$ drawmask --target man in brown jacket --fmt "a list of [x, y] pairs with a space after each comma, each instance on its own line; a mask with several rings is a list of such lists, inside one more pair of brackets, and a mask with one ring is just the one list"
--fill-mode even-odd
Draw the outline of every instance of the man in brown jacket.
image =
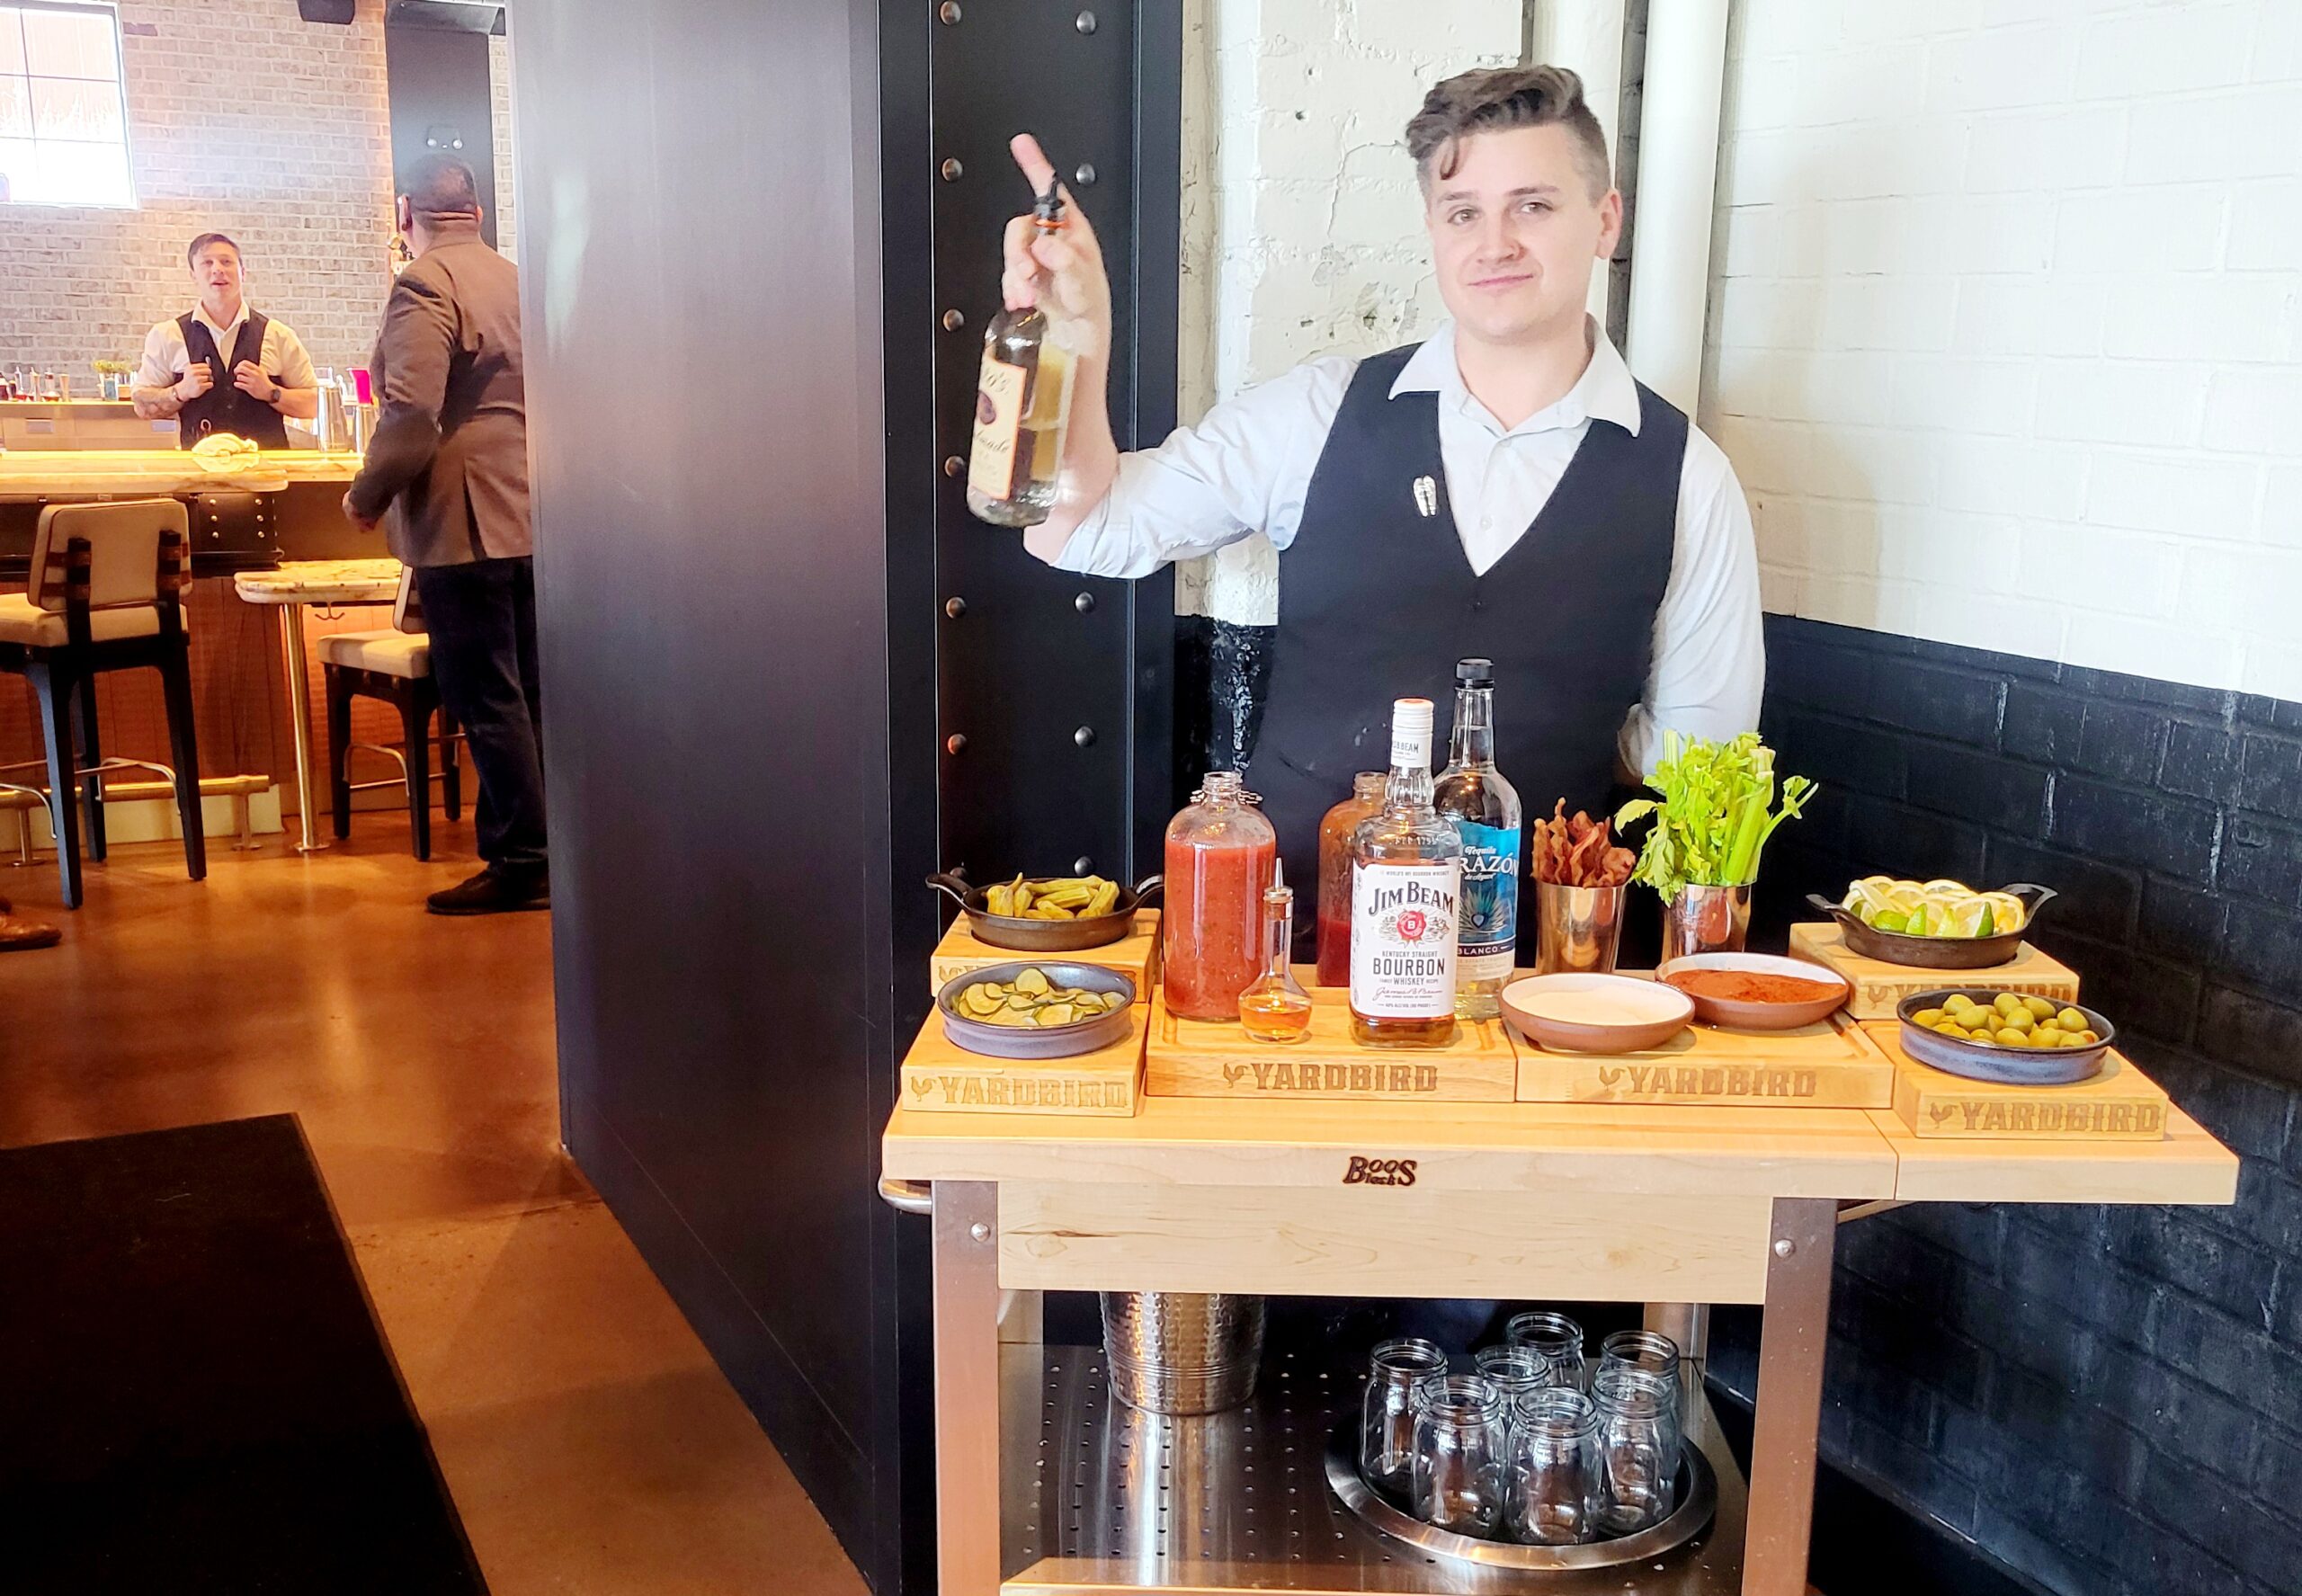
[[476, 820], [482, 872], [428, 898], [433, 912], [458, 915], [549, 907], [518, 279], [515, 267], [480, 239], [481, 215], [472, 169], [452, 157], [433, 156], [421, 165], [397, 203], [397, 226], [415, 257], [393, 285], [371, 366], [382, 413], [362, 468], [344, 500], [348, 516], [370, 528], [389, 513], [388, 547], [414, 573], [441, 698], [465, 732], [480, 782]]

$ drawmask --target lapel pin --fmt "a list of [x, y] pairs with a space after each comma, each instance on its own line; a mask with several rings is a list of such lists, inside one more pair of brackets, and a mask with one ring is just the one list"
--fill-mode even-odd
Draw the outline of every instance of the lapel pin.
[[1413, 485], [1413, 496], [1420, 514], [1426, 518], [1434, 517], [1437, 511], [1438, 498], [1436, 483], [1432, 477], [1427, 475], [1416, 477]]

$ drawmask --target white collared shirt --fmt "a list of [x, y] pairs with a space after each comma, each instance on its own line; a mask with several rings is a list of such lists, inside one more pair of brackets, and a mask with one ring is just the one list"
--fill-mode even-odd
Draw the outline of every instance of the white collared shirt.
[[[191, 362], [183, 331], [174, 317], [155, 325], [147, 334], [135, 386], [147, 388], [167, 388], [181, 380]], [[268, 320], [262, 346], [255, 357], [257, 364], [283, 388], [312, 388], [317, 383], [308, 350], [295, 333], [276, 318]], [[219, 327], [202, 305], [193, 309], [194, 319], [208, 329], [216, 344], [220, 361], [230, 362], [234, 343], [251, 312], [244, 300], [238, 315], [228, 327]], [[210, 372], [215, 388], [232, 387], [232, 372], [228, 370]]]
[[[1138, 578], [1175, 559], [1205, 555], [1262, 531], [1282, 554], [1296, 539], [1314, 470], [1359, 361], [1325, 355], [1211, 408], [1196, 426], [1179, 429], [1155, 449], [1123, 454], [1111, 493], [1076, 529], [1055, 563], [1060, 569], [1108, 577]], [[1664, 727], [1719, 741], [1755, 727], [1765, 674], [1757, 557], [1749, 510], [1730, 464], [1716, 444], [1691, 424], [1682, 470], [1672, 570], [1655, 625], [1650, 677], [1642, 702], [1629, 709], [1618, 746], [1627, 766], [1651, 771]], [[1434, 392], [1449, 503], [1470, 569], [1483, 575], [1530, 530], [1594, 421], [1637, 432], [1641, 416], [1635, 379], [1609, 339], [1593, 328], [1593, 356], [1582, 377], [1559, 401], [1507, 430], [1465, 387], [1455, 358], [1453, 325], [1445, 323], [1408, 359], [1389, 393]], [[1285, 561], [1280, 576], [1283, 616]]]

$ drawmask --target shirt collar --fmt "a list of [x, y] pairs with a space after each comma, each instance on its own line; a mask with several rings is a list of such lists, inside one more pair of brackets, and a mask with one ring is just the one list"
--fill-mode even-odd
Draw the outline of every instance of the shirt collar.
[[[1635, 380], [1610, 338], [1586, 317], [1593, 352], [1582, 376], [1561, 399], [1507, 431], [1512, 434], [1576, 427], [1592, 419], [1611, 422], [1634, 436], [1639, 432], [1641, 407]], [[1435, 392], [1442, 402], [1492, 422], [1492, 416], [1464, 385], [1456, 359], [1454, 323], [1447, 320], [1412, 354], [1389, 389], [1390, 398], [1410, 392]]]
[[194, 318], [208, 328], [216, 339], [220, 352], [224, 348], [227, 337], [236, 336], [236, 331], [251, 316], [252, 306], [244, 299], [237, 315], [228, 325], [219, 327], [210, 317], [203, 303], [196, 305], [193, 313]]

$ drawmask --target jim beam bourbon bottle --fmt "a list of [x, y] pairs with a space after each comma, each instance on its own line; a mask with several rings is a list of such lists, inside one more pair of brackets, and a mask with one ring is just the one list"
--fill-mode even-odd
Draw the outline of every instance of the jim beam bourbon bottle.
[[1353, 837], [1350, 1000], [1354, 1039], [1370, 1048], [1443, 1048], [1454, 1039], [1463, 843], [1457, 825], [1434, 808], [1432, 770], [1433, 707], [1430, 700], [1401, 699], [1394, 703], [1390, 766], [1383, 808], [1359, 826]]
[[[968, 508], [979, 519], [1002, 526], [1023, 528], [1044, 522], [1057, 500], [1058, 468], [1066, 435], [1077, 340], [1067, 325], [1034, 308], [1003, 308], [986, 328], [967, 487]], [[1034, 202], [1034, 236], [1044, 237], [1063, 227], [1059, 183], [1051, 178], [1048, 192]]]

